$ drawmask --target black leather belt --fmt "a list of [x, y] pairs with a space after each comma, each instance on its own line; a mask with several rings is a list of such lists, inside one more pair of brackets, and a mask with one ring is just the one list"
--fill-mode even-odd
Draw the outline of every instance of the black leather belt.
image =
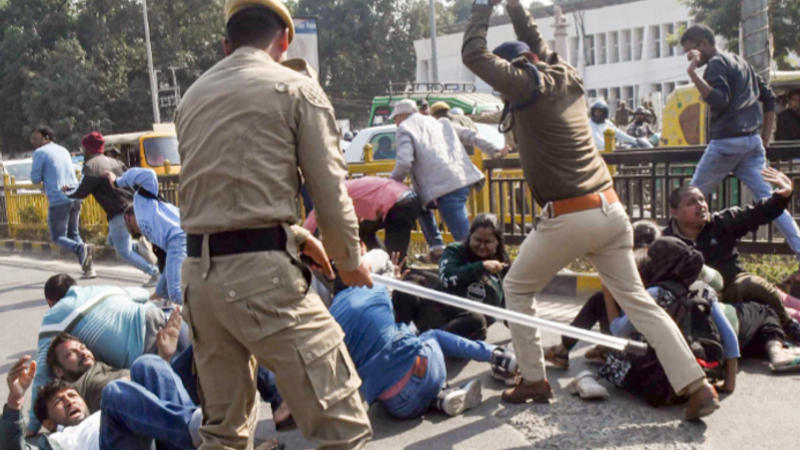
[[[250, 252], [278, 250], [285, 250], [287, 239], [285, 231], [281, 226], [267, 228], [227, 231], [209, 235], [209, 247], [210, 257], [221, 256]], [[202, 257], [202, 251], [203, 235], [189, 234], [187, 238], [187, 253], [189, 257]]]

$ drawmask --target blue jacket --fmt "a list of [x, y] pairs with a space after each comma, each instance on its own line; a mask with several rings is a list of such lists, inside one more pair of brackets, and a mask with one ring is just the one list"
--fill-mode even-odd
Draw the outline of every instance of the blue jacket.
[[389, 293], [384, 286], [376, 284], [373, 288], [355, 287], [341, 291], [334, 297], [330, 312], [343, 329], [345, 336], [344, 340], [359, 374], [362, 380], [361, 391], [369, 403], [374, 402], [381, 393], [395, 384], [409, 372], [422, 348], [422, 344], [418, 337], [404, 324], [395, 323], [394, 313]]

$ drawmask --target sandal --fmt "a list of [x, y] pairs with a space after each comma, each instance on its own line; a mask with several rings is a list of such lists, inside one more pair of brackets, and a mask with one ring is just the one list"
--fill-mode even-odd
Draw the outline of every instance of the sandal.
[[568, 351], [562, 352], [557, 351], [561, 345], [555, 345], [548, 348], [545, 353], [544, 359], [549, 362], [556, 367], [564, 369], [569, 369], [569, 356]]

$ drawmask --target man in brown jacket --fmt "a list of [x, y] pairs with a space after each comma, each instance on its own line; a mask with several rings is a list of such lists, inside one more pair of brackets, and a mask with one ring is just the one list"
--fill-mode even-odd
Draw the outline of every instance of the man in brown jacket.
[[[193, 332], [194, 356], [203, 404], [202, 449], [251, 448], [255, 421], [255, 391], [256, 361], [276, 374], [276, 384], [305, 437], [323, 448], [361, 448], [371, 436], [371, 427], [358, 389], [361, 381], [343, 341], [344, 334], [317, 295], [309, 291], [309, 271], [297, 258], [315, 243], [294, 226], [301, 172], [314, 203], [324, 245], [347, 285], [372, 285], [366, 264], [361, 261], [357, 219], [343, 182], [347, 171], [338, 143], [338, 136], [332, 106], [316, 80], [280, 64], [295, 32], [289, 10], [278, 0], [226, 0], [225, 8], [227, 33], [224, 45], [227, 56], [202, 75], [187, 91], [176, 114], [176, 124], [182, 167], [180, 183], [181, 224], [187, 235], [187, 254], [182, 271], [182, 285], [185, 298], [183, 313]], [[317, 250], [317, 262], [324, 263], [327, 256]]]
[[[505, 279], [506, 304], [509, 309], [533, 315], [536, 311], [535, 296], [561, 268], [577, 257], [586, 256], [597, 269], [605, 286], [654, 348], [675, 391], [690, 396], [686, 419], [695, 419], [710, 414], [719, 406], [717, 392], [705, 380], [703, 373], [676, 325], [645, 291], [635, 266], [632, 250], [632, 229], [626, 213], [613, 188], [612, 179], [604, 162], [594, 147], [588, 121], [582, 80], [577, 71], [551, 50], [542, 39], [535, 23], [517, 0], [507, 0], [507, 7], [518, 41], [504, 43], [492, 53], [487, 48], [486, 36], [492, 9], [501, 0], [476, 0], [464, 39], [462, 54], [464, 64], [506, 98], [506, 124], [511, 127], [517, 141], [520, 160], [527, 182], [543, 212], [532, 231], [522, 244], [519, 255]], [[510, 327], [522, 377], [515, 387], [503, 393], [502, 398], [507, 402], [520, 403], [529, 400], [548, 403], [553, 394], [546, 377], [539, 331], [511, 323]]]

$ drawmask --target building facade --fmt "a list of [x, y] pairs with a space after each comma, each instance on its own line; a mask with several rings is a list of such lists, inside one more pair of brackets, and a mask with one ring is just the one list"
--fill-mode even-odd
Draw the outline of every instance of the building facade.
[[[625, 100], [629, 107], [639, 105], [644, 98], [653, 101], [656, 111], [660, 111], [662, 99], [678, 86], [690, 83], [686, 70], [688, 64], [685, 54], [677, 43], [677, 33], [691, 23], [690, 10], [678, 0], [580, 0], [557, 2], [565, 11], [554, 16], [536, 18], [541, 32], [552, 47], [582, 73], [589, 102], [601, 98], [607, 101], [613, 113], [620, 100]], [[464, 26], [455, 26], [451, 33], [437, 36], [437, 46], [439, 81], [474, 82], [478, 91], [490, 92], [491, 88], [472, 74], [462, 63], [460, 54]], [[414, 41], [417, 60], [417, 82], [432, 82], [430, 39]], [[505, 41], [515, 39], [513, 28], [507, 17], [501, 17], [498, 24], [489, 27], [488, 44], [490, 49]]]

